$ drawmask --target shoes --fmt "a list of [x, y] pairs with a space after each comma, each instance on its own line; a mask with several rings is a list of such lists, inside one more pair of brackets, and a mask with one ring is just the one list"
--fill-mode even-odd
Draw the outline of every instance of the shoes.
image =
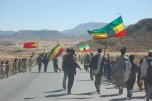
[[100, 90], [95, 91], [99, 94], [101, 94], [100, 91]]
[[63, 88], [66, 89], [66, 86], [64, 84]]
[[70, 91], [69, 89], [67, 94], [71, 94], [71, 89]]
[[119, 89], [119, 94], [123, 94], [123, 89]]
[[133, 95], [132, 94], [132, 90], [128, 90], [127, 93], [127, 99], [128, 97], [130, 101], [131, 100]]

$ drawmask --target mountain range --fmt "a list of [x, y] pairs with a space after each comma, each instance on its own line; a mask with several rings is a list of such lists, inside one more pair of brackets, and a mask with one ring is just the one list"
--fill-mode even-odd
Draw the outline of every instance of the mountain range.
[[87, 30], [91, 30], [93, 29], [100, 28], [106, 25], [106, 23], [102, 23], [90, 22], [91, 23], [87, 23], [81, 24], [72, 29], [65, 30], [60, 32], [61, 31], [53, 30], [46, 30], [48, 29], [42, 30], [20, 30], [16, 32], [14, 31], [4, 31], [0, 30], [0, 39], [6, 39], [11, 37], [11, 39], [15, 39], [22, 40], [31, 39], [31, 40], [35, 38], [39, 38], [41, 40], [58, 39], [56, 40], [61, 39], [85, 39], [90, 38], [89, 33], [88, 35]]
[[[51, 39], [51, 40], [68, 39], [74, 39], [85, 40], [89, 38], [90, 40], [90, 36], [87, 32], [87, 30], [89, 30], [101, 28], [107, 24], [108, 23], [104, 23], [90, 22], [91, 23], [86, 23], [80, 24], [74, 28], [72, 29], [68, 29], [63, 31], [51, 30], [28, 30], [10, 31], [4, 31], [0, 30], [0, 39], [8, 39], [17, 40], [15, 39], [22, 40], [30, 40], [34, 39], [47, 40]], [[131, 25], [127, 26], [126, 30], [127, 34], [127, 37], [131, 39], [131, 38], [139, 40], [146, 39], [147, 41], [147, 38], [152, 38], [152, 18], [145, 18], [147, 19], [143, 19], [136, 23]]]

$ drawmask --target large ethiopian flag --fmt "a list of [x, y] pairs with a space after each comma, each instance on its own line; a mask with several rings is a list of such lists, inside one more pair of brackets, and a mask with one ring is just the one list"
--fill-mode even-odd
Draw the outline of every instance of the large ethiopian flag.
[[48, 54], [50, 58], [50, 60], [53, 60], [61, 55], [64, 50], [59, 43], [50, 51], [50, 53]]
[[104, 39], [112, 37], [121, 37], [126, 36], [126, 35], [123, 22], [121, 15], [119, 18], [118, 16], [118, 18], [114, 20], [110, 23], [100, 29], [96, 29], [91, 31], [88, 30], [88, 33], [94, 38], [92, 39], [99, 40]]

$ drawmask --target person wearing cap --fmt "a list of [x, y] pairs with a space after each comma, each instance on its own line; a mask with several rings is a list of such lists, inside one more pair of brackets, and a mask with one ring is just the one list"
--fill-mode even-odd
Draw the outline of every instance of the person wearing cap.
[[98, 53], [91, 58], [90, 67], [92, 69], [95, 76], [95, 84], [94, 82], [96, 89], [96, 90], [98, 93], [99, 94], [100, 94], [101, 80], [103, 73], [104, 66], [103, 68], [105, 61], [106, 63], [106, 59], [102, 53], [102, 49], [100, 48], [99, 47], [97, 51]]
[[144, 83], [146, 95], [146, 101], [149, 101], [149, 99], [152, 99], [152, 78], [151, 80], [152, 74], [152, 50], [149, 50], [148, 53], [148, 57], [144, 59], [142, 64], [141, 67], [141, 78], [145, 79], [144, 80]]
[[128, 60], [128, 57], [125, 56], [126, 51], [126, 47], [122, 47], [120, 50], [121, 54], [120, 56], [116, 58], [115, 71], [116, 82], [119, 89], [119, 94], [123, 94], [123, 87], [125, 76], [125, 64]]

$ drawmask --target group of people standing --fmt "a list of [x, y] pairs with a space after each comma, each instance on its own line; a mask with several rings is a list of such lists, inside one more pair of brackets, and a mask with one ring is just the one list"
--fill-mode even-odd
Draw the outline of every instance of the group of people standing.
[[10, 72], [11, 73], [14, 75], [18, 74], [16, 73], [26, 72], [28, 68], [30, 72], [31, 70], [31, 68], [33, 64], [33, 59], [31, 55], [29, 59], [25, 58], [19, 59], [21, 58], [16, 58], [12, 61], [8, 60], [5, 60], [1, 61], [0, 66], [0, 78], [2, 79], [6, 77], [7, 79], [8, 77]]

